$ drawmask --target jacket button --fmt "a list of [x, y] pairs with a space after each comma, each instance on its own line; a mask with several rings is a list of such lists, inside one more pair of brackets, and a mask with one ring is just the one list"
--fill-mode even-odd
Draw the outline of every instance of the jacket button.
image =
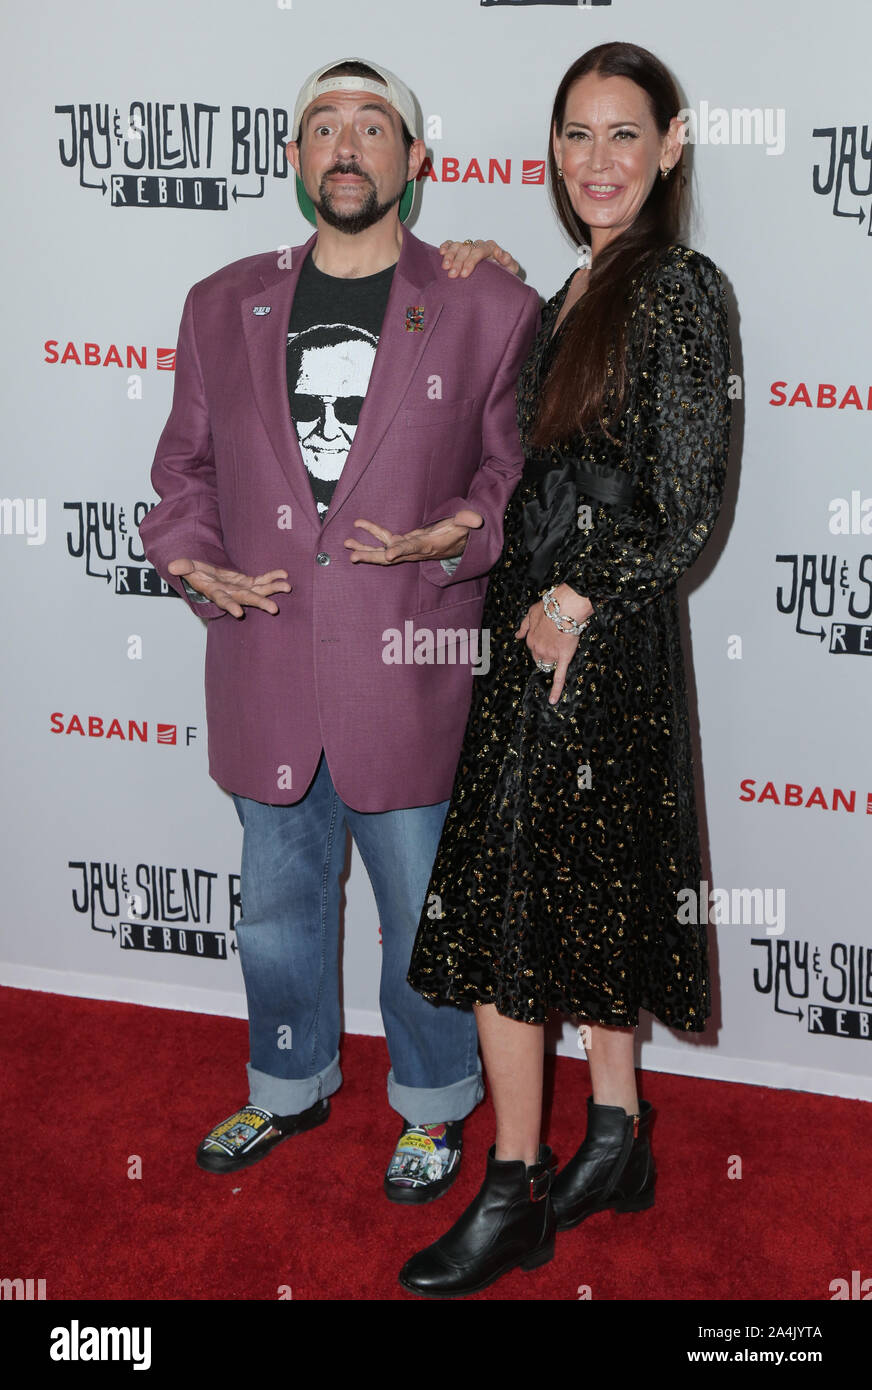
[[316, 557], [316, 560], [319, 565], [326, 565], [330, 563], [330, 555], [324, 552], [319, 552]]

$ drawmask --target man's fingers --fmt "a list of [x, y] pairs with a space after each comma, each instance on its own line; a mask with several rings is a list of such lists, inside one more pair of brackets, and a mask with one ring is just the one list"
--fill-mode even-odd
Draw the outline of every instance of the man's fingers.
[[201, 561], [179, 558], [169, 563], [167, 572], [178, 577], [184, 577], [189, 585], [204, 597], [236, 618], [243, 618], [245, 606], [258, 608], [272, 615], [278, 614], [279, 607], [269, 596], [275, 593], [291, 593], [292, 589], [286, 569], [274, 569], [257, 576], [245, 575], [233, 570], [219, 568]]
[[374, 548], [376, 547], [359, 546], [352, 550], [350, 558], [352, 564], [361, 563], [367, 563], [384, 565], [388, 562], [385, 557], [386, 553], [384, 547]]
[[[186, 578], [190, 586], [214, 602], [218, 602], [216, 593], [237, 595], [230, 600], [237, 609], [240, 603], [247, 601], [245, 595], [254, 594], [260, 599], [265, 593], [292, 592], [292, 587], [288, 582], [288, 572], [283, 569], [276, 569], [257, 576], [245, 575], [229, 569], [220, 569], [204, 562], [187, 559], [178, 559], [169, 563], [168, 570], [173, 575]], [[278, 611], [274, 606], [266, 611]], [[259, 602], [251, 606], [263, 606]]]
[[199, 564], [195, 567], [208, 578], [212, 578], [228, 588], [244, 590], [252, 589], [257, 586], [286, 581], [288, 577], [287, 570], [275, 570], [256, 576], [243, 573], [229, 569], [220, 569], [205, 565]]
[[384, 546], [370, 546], [348, 539], [342, 544], [351, 551], [350, 557], [351, 563], [365, 562], [383, 564], [387, 563], [385, 558], [386, 552]]
[[282, 569], [278, 569], [263, 574], [255, 578], [253, 582], [259, 584], [273, 583], [279, 581], [288, 580], [288, 572]]
[[192, 572], [196, 567], [193, 561], [189, 559], [178, 559], [169, 563], [168, 567], [168, 571], [177, 577], [186, 576]]
[[347, 548], [356, 551], [382, 551], [384, 548], [384, 544], [377, 547], [369, 545], [351, 538], [347, 538], [342, 544]]
[[236, 617], [243, 617], [245, 607], [254, 607], [273, 615], [277, 615], [279, 611], [278, 606], [274, 601], [266, 597], [262, 597], [247, 589], [238, 589], [233, 591], [227, 590], [217, 590], [224, 598], [223, 606]]
[[387, 528], [368, 521], [364, 519], [356, 519], [354, 523], [356, 528], [365, 530], [374, 536], [384, 544], [389, 544], [393, 538], [393, 534]]
[[426, 546], [423, 546], [419, 538], [415, 537], [413, 532], [407, 537], [401, 537], [386, 547], [384, 551], [385, 560], [388, 564], [410, 555], [426, 558], [427, 554]]
[[370, 546], [351, 538], [345, 540], [344, 545], [353, 552], [351, 556], [352, 563], [363, 561], [385, 564], [389, 563], [387, 547], [396, 545], [405, 538], [396, 536], [387, 528], [360, 518], [354, 521], [355, 527], [367, 531], [382, 543], [377, 547]]
[[393, 534], [389, 529], [358, 518], [353, 525], [367, 531], [381, 541], [381, 547], [370, 546], [349, 537], [342, 543], [351, 553], [351, 563], [364, 562], [390, 564], [402, 561], [446, 558], [462, 552], [471, 526], [483, 524], [483, 519], [474, 510], [460, 513], [470, 520], [459, 525], [453, 517], [401, 534]]
[[214, 586], [206, 596], [220, 608], [237, 618], [242, 618], [244, 614], [244, 609], [229, 593], [218, 586]]
[[274, 579], [266, 575], [257, 577], [252, 580], [251, 588], [263, 596], [278, 592], [288, 593], [292, 592], [292, 586], [284, 579]]
[[[246, 583], [226, 587], [224, 591], [234, 602], [242, 606], [256, 607], [273, 614], [279, 613], [278, 605], [270, 598], [268, 594], [259, 592], [256, 584], [250, 585]], [[270, 586], [266, 586], [271, 592], [275, 591]]]
[[[244, 617], [244, 607], [253, 607], [258, 608], [272, 615], [277, 615], [279, 611], [278, 605], [267, 595], [276, 592], [291, 592], [291, 587], [282, 581], [260, 585], [259, 579], [245, 577], [245, 582], [239, 583], [204, 582], [196, 586], [203, 595], [236, 618]], [[259, 593], [259, 587], [266, 591]], [[233, 578], [239, 579], [234, 573]]]
[[483, 524], [483, 517], [479, 513], [467, 508], [458, 511], [453, 518], [454, 524], [465, 526], [471, 529], [479, 529]]

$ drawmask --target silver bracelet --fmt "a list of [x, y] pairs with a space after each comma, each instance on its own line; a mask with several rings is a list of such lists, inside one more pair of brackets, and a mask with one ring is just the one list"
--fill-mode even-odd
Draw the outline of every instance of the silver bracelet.
[[555, 591], [553, 587], [543, 593], [543, 604], [546, 615], [553, 621], [560, 632], [566, 635], [579, 635], [589, 623], [589, 618], [579, 623], [568, 615], [561, 614], [558, 602], [554, 596]]

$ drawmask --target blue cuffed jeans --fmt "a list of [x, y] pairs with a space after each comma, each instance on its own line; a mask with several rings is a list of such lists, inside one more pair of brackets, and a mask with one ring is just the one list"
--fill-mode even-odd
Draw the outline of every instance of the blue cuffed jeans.
[[382, 937], [380, 1006], [391, 1062], [387, 1083], [389, 1105], [412, 1124], [463, 1119], [484, 1096], [473, 1012], [429, 1003], [407, 984], [406, 975], [448, 803], [377, 813], [356, 812], [339, 799], [323, 753], [315, 778], [301, 801], [285, 807], [232, 796], [243, 827], [241, 886], [242, 917], [235, 927], [248, 1004], [250, 1038], [249, 1103], [282, 1115], [297, 1114], [340, 1087], [339, 927], [340, 887], [348, 827], [364, 862], [378, 906]]

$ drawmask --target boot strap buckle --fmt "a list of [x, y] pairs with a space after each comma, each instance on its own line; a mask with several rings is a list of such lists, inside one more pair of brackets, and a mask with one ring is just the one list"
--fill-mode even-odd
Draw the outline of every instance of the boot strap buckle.
[[544, 1199], [550, 1188], [550, 1182], [551, 1176], [550, 1169], [546, 1169], [545, 1171], [530, 1178], [530, 1200], [535, 1202]]

